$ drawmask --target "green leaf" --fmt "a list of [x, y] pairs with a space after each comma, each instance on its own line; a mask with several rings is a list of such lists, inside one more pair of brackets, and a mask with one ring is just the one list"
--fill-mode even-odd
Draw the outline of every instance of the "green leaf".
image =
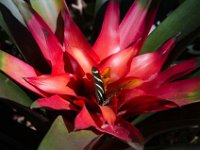
[[[15, 4], [14, 4], [12, 0], [5, 0], [7, 1], [3, 0], [0, 0], [0, 5], [2, 5], [10, 10], [11, 14], [23, 25], [26, 27], [26, 25], [23, 19], [23, 18], [20, 13], [18, 9]], [[0, 20], [0, 26], [2, 22]]]
[[38, 13], [39, 13], [40, 17], [41, 15], [42, 17], [52, 30], [53, 31], [55, 32], [57, 28], [57, 23], [58, 17], [64, 5], [63, 4], [63, 0], [30, 0], [32, 6], [34, 10]]
[[167, 150], [199, 150], [200, 148], [200, 144], [198, 143], [196, 144], [183, 144], [177, 145], [173, 144], [175, 145], [172, 144], [170, 147], [169, 145], [167, 146], [168, 145], [162, 146], [162, 148], [159, 147], [154, 149], [152, 147], [151, 150], [160, 150], [158, 149]]
[[26, 93], [13, 82], [9, 79], [2, 73], [0, 73], [0, 98], [3, 98], [8, 99], [17, 103], [21, 104], [21, 105], [29, 107], [31, 105], [32, 101], [30, 98], [31, 97], [28, 97]]
[[140, 115], [133, 120], [132, 122], [134, 125], [138, 124], [148, 118], [155, 114], [154, 112], [152, 113], [148, 113]]
[[[15, 15], [19, 13], [19, 11], [15, 4], [9, 0], [8, 2], [3, 0], [0, 0], [0, 25], [6, 32], [9, 36], [12, 41], [17, 47], [19, 50], [21, 54], [27, 62], [33, 66], [33, 67], [42, 72], [49, 72], [49, 67], [42, 54], [38, 46], [32, 36], [30, 32], [28, 31], [27, 26], [24, 26], [24, 21], [22, 22], [18, 21], [21, 19], [16, 19], [16, 18], [13, 13], [17, 13]], [[22, 17], [21, 14], [20, 15], [16, 15], [20, 18]], [[16, 12], [14, 10], [12, 13], [12, 9], [17, 9]]]
[[68, 143], [67, 141], [69, 148], [69, 149], [74, 150], [78, 150], [83, 149], [94, 140], [97, 136], [96, 134], [91, 131], [87, 130], [89, 131], [85, 130], [83, 130], [79, 131], [71, 132], [68, 136], [68, 141], [67, 139]]
[[39, 146], [38, 150], [67, 150], [80, 150], [85, 148], [91, 141], [97, 137], [98, 136], [91, 131], [83, 130], [71, 132], [69, 133], [63, 120], [61, 116], [59, 116], [54, 122], [46, 135]]
[[200, 77], [200, 70], [197, 71], [193, 74], [189, 77]]
[[199, 10], [200, 6], [200, 1], [198, 0], [185, 0], [185, 2], [184, 2], [173, 12], [150, 34], [145, 43], [142, 49], [141, 53], [151, 52], [157, 49], [167, 40], [173, 36], [179, 33], [181, 33], [179, 39], [180, 40], [181, 40], [188, 35], [194, 31], [199, 27], [200, 27], [200, 18], [199, 20], [200, 12]]
[[171, 109], [166, 111], [162, 111], [158, 113], [157, 113], [153, 116], [138, 124], [137, 127], [142, 133], [147, 142], [153, 138], [154, 137], [160, 134], [165, 133], [169, 131], [181, 129], [191, 127], [198, 126], [200, 123], [200, 118], [199, 120], [200, 113], [199, 111], [200, 103], [195, 103], [193, 104], [187, 105], [180, 108]]
[[95, 17], [96, 15], [105, 2], [109, 1], [107, 0], [96, 0], [95, 9]]
[[65, 148], [66, 150], [67, 143], [66, 145], [67, 141], [67, 137], [69, 133], [61, 116], [59, 116], [54, 122], [51, 127], [47, 134], [46, 134], [44, 138], [39, 146], [38, 150], [48, 150], [46, 149], [53, 150], [60, 150]]
[[5, 11], [9, 11], [9, 14], [13, 16], [12, 17], [18, 21], [19, 21], [20, 25], [23, 25], [21, 26], [26, 27], [26, 25], [18, 9], [14, 3], [13, 4], [12, 0], [6, 0], [8, 1], [0, 0], [0, 25], [6, 32], [14, 43], [15, 43], [15, 38], [12, 34], [12, 31], [10, 31], [9, 26], [7, 24], [3, 14], [4, 14]]

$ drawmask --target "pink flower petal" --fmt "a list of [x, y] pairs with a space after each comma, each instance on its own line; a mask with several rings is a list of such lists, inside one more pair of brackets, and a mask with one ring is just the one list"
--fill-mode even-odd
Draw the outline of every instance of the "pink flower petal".
[[133, 77], [126, 77], [124, 78], [120, 78], [122, 79], [115, 81], [117, 82], [114, 82], [108, 85], [107, 89], [107, 93], [117, 92], [123, 89], [131, 89], [135, 88], [139, 86], [143, 83], [143, 80]]
[[92, 67], [97, 65], [93, 58], [91, 56], [88, 52], [81, 49], [75, 48], [76, 47], [71, 47], [70, 50], [70, 52], [69, 52], [75, 59], [79, 64], [85, 73], [91, 73], [91, 69]]
[[119, 109], [127, 103], [131, 102], [129, 101], [134, 101], [134, 98], [145, 95], [145, 92], [137, 88], [132, 88], [134, 89], [129, 89], [121, 90], [118, 94], [118, 109]]
[[140, 85], [140, 89], [142, 89], [146, 91], [149, 89], [157, 88], [158, 87], [162, 84], [164, 83], [173, 81], [186, 75], [191, 72], [200, 67], [200, 58], [194, 58], [175, 65], [168, 69], [158, 74], [156, 78], [150, 81], [145, 83], [141, 86]]
[[74, 104], [79, 107], [82, 108], [85, 104], [83, 100], [74, 100], [73, 103]]
[[60, 75], [43, 75], [36, 77], [30, 77], [24, 78], [26, 81], [32, 85], [33, 85], [39, 89], [48, 93], [57, 94], [71, 95], [76, 96], [76, 95], [73, 89], [72, 89], [67, 86], [70, 81], [73, 80], [73, 76], [70, 74], [62, 74]]
[[107, 121], [110, 126], [113, 126], [116, 120], [116, 115], [113, 111], [111, 107], [107, 106], [99, 106], [103, 115], [103, 116], [105, 120], [106, 121]]
[[149, 53], [137, 56], [138, 57], [133, 58], [131, 65], [131, 67], [130, 72], [126, 75], [129, 77], [137, 77], [144, 80], [149, 80], [155, 77], [162, 67], [164, 63], [167, 58], [167, 57], [174, 46], [176, 37], [174, 37], [166, 42], [158, 51], [151, 53]]
[[74, 47], [78, 49], [81, 49], [86, 52], [90, 54], [94, 59], [97, 63], [99, 61], [99, 57], [96, 54], [92, 49], [89, 43], [84, 36], [78, 27], [74, 22], [71, 17], [68, 10], [67, 5], [63, 12], [64, 24], [64, 43], [67, 50], [69, 46], [70, 47]]
[[26, 82], [23, 78], [28, 77], [35, 77], [39, 75], [40, 73], [32, 67], [26, 63], [15, 57], [0, 50], [0, 70], [2, 71], [17, 82], [19, 83], [28, 89], [42, 96], [45, 96], [45, 93], [42, 92], [33, 86]]
[[102, 126], [102, 132], [105, 132], [114, 136], [118, 138], [127, 142], [131, 142], [128, 144], [133, 144], [130, 146], [137, 148], [137, 149], [141, 149], [143, 146], [143, 138], [141, 134], [138, 130], [137, 128], [136, 128], [130, 123], [124, 120], [121, 120], [112, 127], [107, 125], [106, 124], [103, 128]]
[[74, 57], [69, 54], [67, 53], [69, 52], [64, 52], [64, 58], [65, 66], [65, 70], [67, 73], [71, 73], [76, 75], [77, 76], [81, 77], [85, 75], [84, 71], [83, 70], [78, 62]]
[[103, 72], [105, 68], [110, 68], [110, 75], [111, 82], [118, 80], [124, 76], [129, 72], [130, 66], [132, 59], [135, 54], [135, 50], [131, 47], [129, 48], [124, 50], [110, 56], [104, 60], [102, 62], [99, 66], [100, 72]]
[[135, 97], [133, 98], [127, 99], [125, 104], [121, 107], [119, 111], [123, 112], [123, 111], [127, 112], [122, 116], [125, 117], [133, 117], [140, 114], [148, 112], [154, 112], [163, 110], [167, 110], [168, 109], [177, 107], [178, 105], [175, 104], [175, 103], [168, 100], [163, 99], [158, 97], [146, 95], [144, 95], [142, 96]]
[[55, 75], [63, 73], [65, 73], [65, 66], [63, 56], [63, 52], [62, 48], [63, 49], [61, 45], [55, 36], [56, 35], [51, 35], [48, 33], [46, 33], [50, 35], [46, 35], [46, 41], [48, 48], [49, 53], [50, 51], [51, 58], [52, 74]]
[[120, 41], [120, 48], [123, 49], [130, 45], [130, 44], [135, 42], [135, 41], [140, 38], [144, 39], [141, 41], [143, 42], [147, 35], [154, 21], [158, 7], [159, 3], [158, 2], [151, 6], [151, 4], [152, 0], [147, 0], [143, 1], [135, 0], [135, 1], [131, 7], [122, 21], [119, 27]]
[[101, 32], [94, 45], [93, 48], [97, 55], [99, 56], [100, 60], [102, 60], [110, 55], [119, 51], [120, 49], [119, 40], [119, 36], [117, 30], [118, 30], [120, 14], [119, 13], [119, 7], [118, 2], [114, 1], [110, 1], [107, 8], [105, 15], [104, 20], [102, 27]]
[[161, 85], [161, 86], [155, 89], [149, 89], [148, 93], [151, 95], [156, 96], [162, 99], [168, 100], [173, 102], [180, 106], [188, 104], [199, 101], [200, 99], [200, 93], [199, 95], [200, 89], [200, 78], [190, 78], [192, 79], [188, 79], [174, 82]]
[[58, 20], [60, 13], [60, 12], [63, 8], [64, 1], [62, 0], [51, 0], [47, 2], [45, 2], [38, 0], [31, 0], [29, 1], [32, 7], [45, 21], [54, 33], [56, 32], [56, 28], [57, 30], [60, 26], [57, 24], [60, 23]]
[[64, 73], [64, 69], [63, 54], [62, 47], [58, 40], [54, 34], [48, 26], [40, 16], [26, 3], [22, 1], [19, 1], [21, 2], [16, 3], [24, 18], [29, 29], [41, 50], [44, 56], [48, 62], [52, 67], [52, 72], [53, 74], [57, 74]]
[[76, 130], [81, 129], [85, 129], [90, 127], [94, 127], [98, 128], [98, 126], [93, 117], [87, 109], [86, 106], [82, 106], [84, 107], [82, 109], [76, 117], [75, 120], [75, 128]]
[[52, 95], [54, 96], [44, 98], [40, 98], [31, 105], [31, 108], [38, 108], [45, 107], [56, 110], [70, 110], [77, 111], [77, 108], [75, 106], [65, 99], [64, 99], [57, 95]]

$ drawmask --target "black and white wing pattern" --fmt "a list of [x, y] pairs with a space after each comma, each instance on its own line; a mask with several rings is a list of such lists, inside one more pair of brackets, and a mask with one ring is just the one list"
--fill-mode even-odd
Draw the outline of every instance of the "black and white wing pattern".
[[95, 94], [97, 101], [99, 105], [104, 105], [104, 104], [106, 100], [106, 94], [104, 88], [103, 82], [99, 72], [97, 69], [98, 68], [92, 67], [92, 72], [94, 83], [95, 90]]

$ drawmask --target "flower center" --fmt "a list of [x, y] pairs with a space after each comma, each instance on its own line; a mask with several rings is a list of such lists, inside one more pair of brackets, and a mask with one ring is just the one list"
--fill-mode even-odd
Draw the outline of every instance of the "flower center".
[[102, 80], [104, 84], [105, 91], [107, 91], [107, 88], [110, 83], [111, 70], [110, 67], [107, 67], [102, 71], [101, 76]]

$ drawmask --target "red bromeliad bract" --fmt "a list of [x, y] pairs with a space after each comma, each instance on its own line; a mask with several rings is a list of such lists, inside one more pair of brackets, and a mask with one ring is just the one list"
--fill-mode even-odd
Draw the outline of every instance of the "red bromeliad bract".
[[[154, 21], [158, 7], [158, 3], [151, 6], [151, 0], [146, 1], [142, 4], [136, 0], [120, 23], [120, 16], [119, 5], [117, 1], [111, 0], [108, 4], [100, 34], [93, 46], [89, 44], [70, 16], [68, 9], [64, 1], [62, 1], [62, 5], [61, 12], [64, 23], [64, 38], [63, 43], [60, 42], [52, 29], [39, 14], [24, 1], [19, 0], [15, 2], [23, 16], [29, 30], [40, 48], [43, 55], [52, 70], [50, 74], [44, 74], [38, 71], [30, 65], [23, 61], [0, 50], [0, 70], [2, 71], [14, 80], [28, 89], [42, 96], [32, 104], [32, 108], [37, 108], [46, 107], [55, 110], [64, 110], [71, 114], [71, 110], [76, 113], [74, 120], [74, 130], [86, 129], [92, 127], [103, 133], [107, 133], [127, 142], [134, 139], [134, 142], [142, 142], [142, 137], [139, 131], [130, 123], [125, 119], [147, 112], [153, 112], [181, 106], [195, 102], [199, 100], [200, 82], [200, 78], [194, 78], [182, 80], [177, 80], [181, 77], [197, 69], [200, 65], [197, 63], [199, 58], [196, 58], [174, 65], [163, 71], [161, 70], [169, 54], [172, 50], [176, 41], [176, 36], [166, 41], [156, 52], [138, 55], [141, 48], [145, 40]], [[96, 69], [92, 74], [92, 68]], [[103, 101], [106, 103], [99, 102], [99, 100]], [[69, 118], [63, 116], [66, 120]]]

